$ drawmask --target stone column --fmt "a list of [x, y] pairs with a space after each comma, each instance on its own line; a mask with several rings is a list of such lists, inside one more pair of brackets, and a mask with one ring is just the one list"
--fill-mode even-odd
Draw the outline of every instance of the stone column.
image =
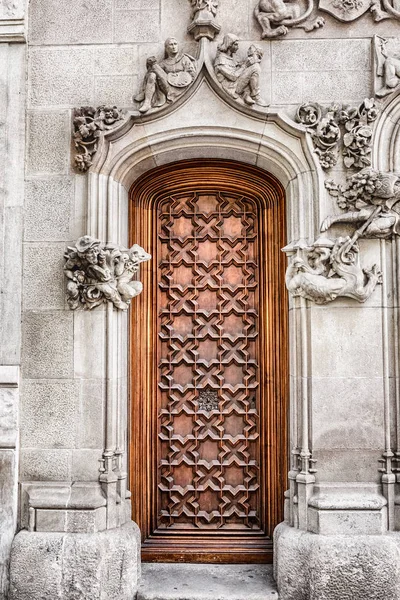
[[1, 2], [0, 9], [0, 111], [1, 116], [0, 145], [1, 166], [0, 171], [0, 273], [0, 313], [1, 317], [0, 338], [0, 470], [1, 474], [0, 497], [0, 599], [6, 599], [9, 586], [9, 568], [10, 550], [17, 523], [18, 459], [18, 414], [19, 392], [21, 298], [22, 243], [24, 183], [25, 95], [25, 9], [23, 0], [12, 2]]

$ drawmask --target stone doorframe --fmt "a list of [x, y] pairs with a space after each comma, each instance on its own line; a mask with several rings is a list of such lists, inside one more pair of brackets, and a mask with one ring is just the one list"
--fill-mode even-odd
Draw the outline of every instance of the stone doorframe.
[[[204, 126], [168, 127], [168, 120], [173, 123], [191, 121], [188, 110], [184, 105], [166, 119], [158, 119], [149, 126], [132, 115], [121, 127], [106, 134], [88, 178], [87, 234], [106, 242], [128, 246], [128, 212], [129, 190], [138, 178], [152, 168], [185, 159], [229, 159], [256, 166], [274, 175], [285, 188], [287, 207], [287, 240], [301, 243], [314, 238], [318, 231], [320, 219], [318, 214], [319, 200], [324, 194], [323, 173], [312, 151], [312, 144], [304, 129], [278, 113], [270, 113], [266, 122], [261, 123], [242, 115], [240, 128], [232, 126], [221, 127], [216, 124]], [[104, 376], [106, 383], [106, 446], [104, 454], [104, 470], [100, 477], [107, 499], [107, 529], [124, 522], [119, 515], [118, 498], [130, 497], [127, 484], [127, 441], [129, 437], [127, 380], [128, 372], [128, 347], [129, 321], [127, 314], [116, 311], [110, 303], [105, 314], [106, 366]], [[314, 481], [310, 443], [310, 408], [308, 384], [311, 366], [308, 354], [309, 316], [304, 299], [290, 300], [290, 441], [291, 449], [289, 515], [290, 523], [307, 530], [307, 500], [311, 494]], [[234, 124], [237, 118], [236, 111], [228, 110]], [[206, 84], [204, 92], [209, 96], [210, 88]], [[77, 343], [90, 344], [89, 339]], [[294, 498], [298, 509], [294, 511]]]

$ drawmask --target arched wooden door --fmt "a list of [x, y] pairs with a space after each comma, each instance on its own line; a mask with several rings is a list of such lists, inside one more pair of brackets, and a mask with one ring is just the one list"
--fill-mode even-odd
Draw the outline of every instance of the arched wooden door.
[[287, 383], [287, 303], [284, 282], [285, 264], [281, 249], [285, 244], [285, 213], [283, 189], [273, 177], [257, 168], [228, 161], [183, 161], [154, 170], [141, 177], [131, 191], [131, 239], [153, 254], [152, 262], [142, 269], [143, 293], [135, 302], [132, 312], [131, 352], [131, 479], [133, 518], [141, 527], [143, 561], [268, 562], [272, 557], [272, 530], [281, 519], [287, 468], [286, 435]]

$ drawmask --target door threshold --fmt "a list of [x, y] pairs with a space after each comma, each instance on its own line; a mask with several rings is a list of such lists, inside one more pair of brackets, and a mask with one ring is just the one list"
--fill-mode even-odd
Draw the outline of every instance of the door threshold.
[[139, 584], [137, 600], [279, 600], [276, 584], [273, 578], [273, 565], [236, 564], [230, 565], [167, 563], [143, 563], [142, 568], [142, 577]]

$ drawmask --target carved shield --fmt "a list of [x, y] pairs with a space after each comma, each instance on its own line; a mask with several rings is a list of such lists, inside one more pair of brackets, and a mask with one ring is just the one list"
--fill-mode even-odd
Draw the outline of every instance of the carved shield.
[[329, 13], [337, 19], [343, 22], [347, 22], [355, 20], [363, 15], [372, 5], [372, 0], [319, 0], [319, 8], [324, 11]]

